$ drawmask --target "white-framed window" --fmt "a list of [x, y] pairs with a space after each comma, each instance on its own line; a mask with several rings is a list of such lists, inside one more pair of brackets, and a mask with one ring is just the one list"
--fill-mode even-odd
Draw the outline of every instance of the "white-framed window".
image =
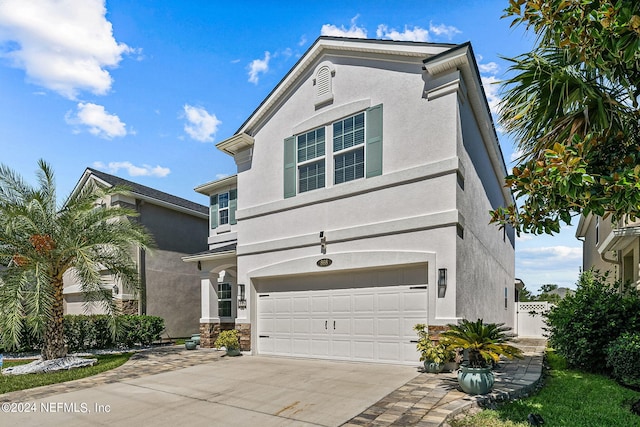
[[[284, 143], [283, 182], [284, 198], [293, 197], [297, 194], [326, 187], [327, 174], [331, 177], [329, 182], [335, 185], [363, 178], [371, 178], [382, 174], [382, 138], [383, 134], [382, 123], [382, 103], [365, 110], [308, 131], [285, 138]], [[325, 147], [330, 140], [330, 148]]]
[[301, 193], [325, 187], [325, 154], [326, 150], [325, 131], [324, 126], [310, 131], [296, 137], [298, 172], [298, 191]]
[[218, 293], [218, 317], [232, 317], [232, 285], [229, 283], [218, 283]]
[[214, 229], [221, 225], [236, 224], [235, 213], [237, 209], [237, 189], [231, 189], [228, 191], [210, 195], [210, 225], [211, 229]]
[[365, 177], [365, 114], [363, 112], [336, 122], [332, 124], [333, 134], [334, 178], [334, 184], [338, 184]]
[[229, 224], [229, 192], [224, 193], [218, 194], [218, 209], [219, 225]]

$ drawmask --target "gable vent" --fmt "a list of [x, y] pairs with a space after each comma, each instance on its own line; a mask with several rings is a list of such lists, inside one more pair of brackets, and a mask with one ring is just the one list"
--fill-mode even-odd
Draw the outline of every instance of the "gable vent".
[[333, 101], [333, 96], [332, 79], [335, 72], [331, 63], [323, 62], [316, 68], [314, 82], [316, 95], [315, 98], [315, 106], [317, 107], [330, 102]]

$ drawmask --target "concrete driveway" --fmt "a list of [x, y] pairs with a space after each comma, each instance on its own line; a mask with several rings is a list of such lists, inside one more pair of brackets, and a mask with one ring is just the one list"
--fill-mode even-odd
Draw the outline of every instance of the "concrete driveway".
[[252, 356], [231, 358], [165, 373], [124, 380], [60, 394], [30, 402], [12, 402], [13, 408], [22, 413], [8, 413], [3, 405], [2, 425], [27, 426], [180, 426], [339, 426], [419, 374], [417, 368], [403, 366]]

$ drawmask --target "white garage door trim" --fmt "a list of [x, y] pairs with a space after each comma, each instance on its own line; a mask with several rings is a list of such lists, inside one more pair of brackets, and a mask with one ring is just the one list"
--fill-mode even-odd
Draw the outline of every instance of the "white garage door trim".
[[325, 290], [294, 291], [259, 293], [257, 303], [257, 319], [258, 353], [268, 355], [276, 355], [414, 365], [419, 364], [419, 356], [415, 345], [416, 336], [413, 326], [417, 323], [426, 323], [427, 318], [428, 296], [426, 285], [401, 285], [394, 286]]

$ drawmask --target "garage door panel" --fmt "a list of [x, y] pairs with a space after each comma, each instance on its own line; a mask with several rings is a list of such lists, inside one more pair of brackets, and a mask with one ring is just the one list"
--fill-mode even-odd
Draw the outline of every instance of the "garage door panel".
[[371, 315], [374, 311], [375, 297], [372, 293], [364, 295], [353, 295], [353, 314]]
[[351, 295], [339, 295], [331, 297], [331, 311], [333, 315], [340, 314], [349, 314], [352, 312], [351, 301]]
[[401, 356], [400, 348], [401, 344], [397, 342], [390, 342], [378, 341], [377, 344], [378, 356], [378, 360], [388, 362], [395, 362], [402, 361]]
[[283, 333], [288, 334], [292, 332], [291, 327], [291, 322], [290, 318], [288, 319], [275, 319], [274, 323], [275, 327], [274, 333]]
[[387, 293], [378, 295], [378, 313], [390, 312], [397, 313], [400, 309], [400, 297], [396, 294]]
[[402, 295], [403, 299], [402, 307], [405, 313], [415, 312], [424, 313], [427, 307], [428, 301], [428, 296], [426, 292], [417, 292], [408, 292]]
[[331, 341], [331, 356], [344, 359], [349, 359], [351, 356], [351, 340], [345, 340], [335, 339]]
[[306, 334], [308, 335], [311, 331], [311, 319], [305, 318], [292, 318], [292, 332], [295, 334]]
[[401, 329], [400, 324], [400, 320], [396, 318], [376, 318], [377, 328], [377, 332], [378, 337], [399, 337]]
[[310, 303], [310, 297], [293, 297], [292, 300], [292, 308], [294, 314], [299, 314], [303, 315], [309, 313]]
[[320, 339], [314, 338], [311, 344], [312, 355], [316, 357], [325, 357], [329, 356], [329, 348], [330, 344], [328, 338], [324, 339]]
[[413, 326], [417, 323], [426, 323], [428, 296], [426, 288], [413, 289], [409, 285], [332, 290], [272, 292], [260, 295], [258, 299], [258, 352], [268, 354], [388, 363], [419, 364], [419, 355], [412, 340], [417, 338]]
[[312, 303], [312, 312], [316, 314], [329, 314], [329, 297], [324, 295], [319, 295], [314, 297], [313, 295], [311, 305]]

